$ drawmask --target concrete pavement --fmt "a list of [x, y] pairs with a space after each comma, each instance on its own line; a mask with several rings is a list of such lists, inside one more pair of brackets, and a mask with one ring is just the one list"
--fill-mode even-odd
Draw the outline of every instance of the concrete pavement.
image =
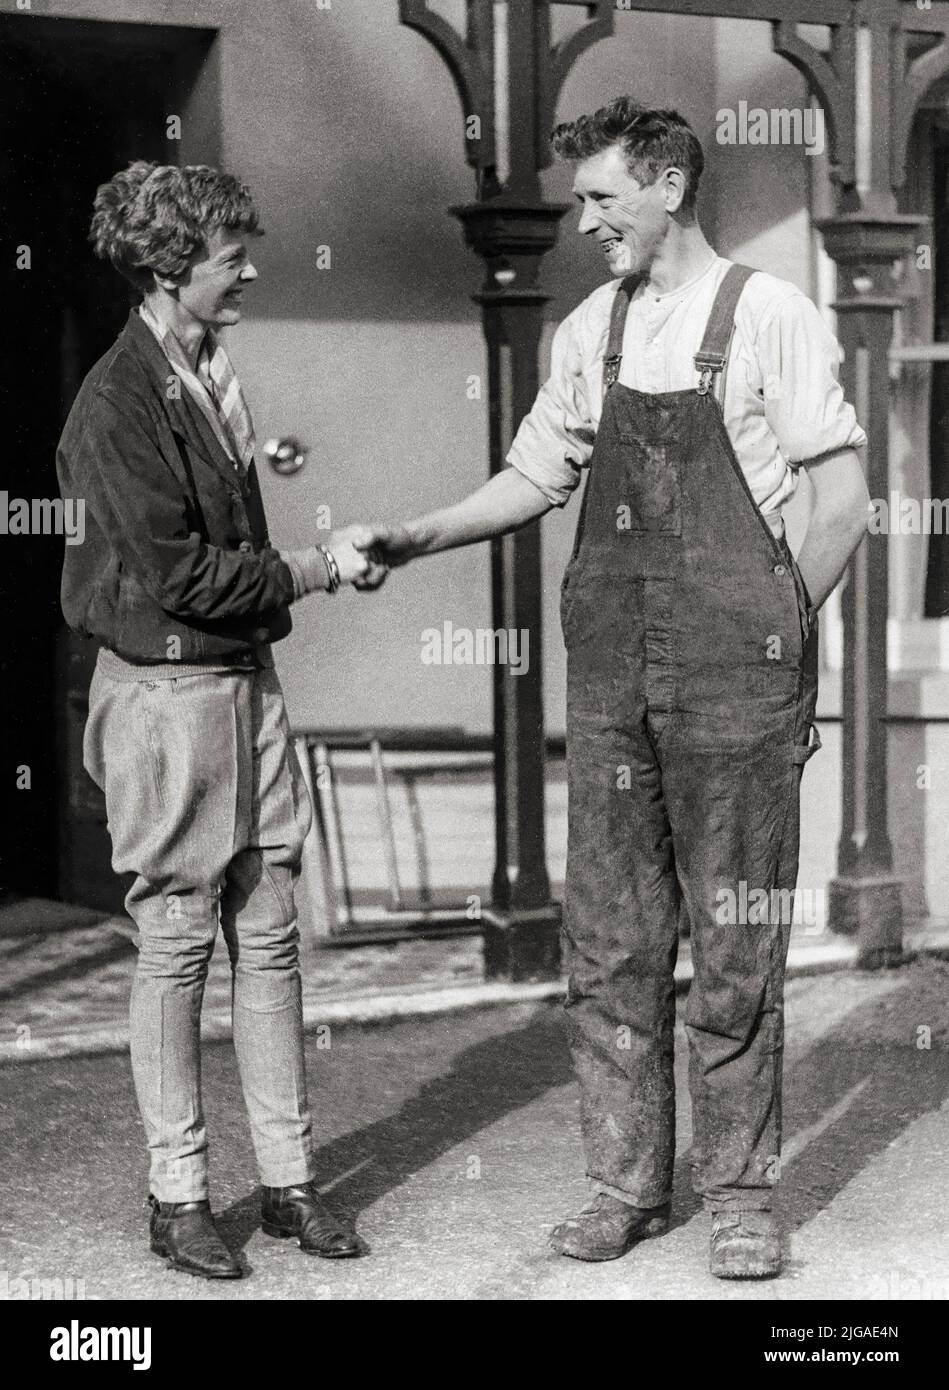
[[308, 1038], [308, 1063], [319, 1142], [320, 1179], [333, 1201], [352, 1212], [373, 1251], [368, 1259], [341, 1262], [315, 1260], [259, 1231], [254, 1168], [232, 1048], [211, 1042], [205, 1050], [204, 1086], [212, 1146], [212, 1195], [228, 1240], [245, 1251], [252, 1275], [241, 1283], [211, 1285], [168, 1270], [147, 1249], [144, 1197], [148, 1170], [127, 1057], [119, 1053], [12, 1063], [0, 1068], [0, 1144], [8, 1176], [0, 1248], [0, 1276], [81, 1281], [89, 1299], [555, 1299], [894, 1300], [949, 1297], [949, 1219], [943, 1193], [949, 1159], [949, 963], [932, 955], [889, 972], [842, 972], [795, 979], [788, 984], [783, 1207], [789, 1233], [788, 1270], [767, 1284], [721, 1284], [706, 1273], [707, 1220], [689, 1190], [686, 1152], [690, 1137], [683, 1035], [678, 1030], [679, 1148], [673, 1229], [610, 1265], [585, 1266], [556, 1257], [544, 1247], [550, 1226], [588, 1200], [579, 1142], [576, 1096], [558, 1007], [540, 1000], [372, 1026], [333, 1024]]

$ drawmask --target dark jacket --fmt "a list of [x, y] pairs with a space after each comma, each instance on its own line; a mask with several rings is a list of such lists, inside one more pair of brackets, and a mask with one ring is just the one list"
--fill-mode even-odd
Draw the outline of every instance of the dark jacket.
[[293, 583], [289, 569], [271, 546], [255, 467], [242, 479], [181, 382], [168, 398], [173, 370], [149, 328], [134, 309], [117, 341], [88, 374], [69, 413], [56, 456], [62, 498], [85, 499], [84, 543], [66, 546], [61, 595], [65, 620], [79, 633], [96, 638], [126, 659], [137, 663], [249, 661], [258, 644], [278, 640], [290, 632]]

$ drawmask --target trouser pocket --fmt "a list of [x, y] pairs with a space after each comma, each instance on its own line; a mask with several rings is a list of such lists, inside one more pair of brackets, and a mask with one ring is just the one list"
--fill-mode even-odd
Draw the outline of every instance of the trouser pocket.
[[805, 647], [812, 634], [816, 632], [817, 622], [817, 610], [812, 602], [798, 564], [788, 548], [787, 553], [795, 583], [802, 636]]
[[794, 765], [804, 765], [822, 746], [822, 741], [816, 724], [810, 723], [805, 726], [805, 738], [809, 741], [796, 744], [794, 750]]

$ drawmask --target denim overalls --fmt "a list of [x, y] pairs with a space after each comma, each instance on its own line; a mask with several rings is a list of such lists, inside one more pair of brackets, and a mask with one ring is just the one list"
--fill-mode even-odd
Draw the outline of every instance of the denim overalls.
[[689, 918], [694, 974], [684, 1019], [690, 1047], [694, 1183], [709, 1207], [769, 1208], [779, 1155], [784, 973], [799, 847], [799, 788], [802, 765], [816, 748], [817, 630], [800, 575], [785, 542], [774, 537], [752, 497], [730, 442], [712, 385], [725, 366], [737, 302], [751, 269], [733, 264], [720, 286], [696, 360], [695, 388], [647, 395], [617, 382], [626, 314], [637, 277], [617, 288], [604, 367], [604, 402], [572, 557], [564, 577], [561, 612], [568, 655], [567, 733], [569, 836], [564, 921], [570, 1036], [581, 1092], [581, 1115], [588, 1174], [602, 1187], [641, 1207], [659, 1206], [671, 1197], [674, 1155], [674, 981], [680, 912]]

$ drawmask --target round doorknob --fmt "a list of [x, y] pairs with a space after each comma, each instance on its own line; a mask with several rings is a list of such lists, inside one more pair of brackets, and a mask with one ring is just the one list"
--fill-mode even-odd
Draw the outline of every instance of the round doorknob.
[[287, 436], [267, 440], [263, 447], [264, 454], [274, 471], [283, 475], [294, 474], [304, 466], [309, 449], [293, 436]]

